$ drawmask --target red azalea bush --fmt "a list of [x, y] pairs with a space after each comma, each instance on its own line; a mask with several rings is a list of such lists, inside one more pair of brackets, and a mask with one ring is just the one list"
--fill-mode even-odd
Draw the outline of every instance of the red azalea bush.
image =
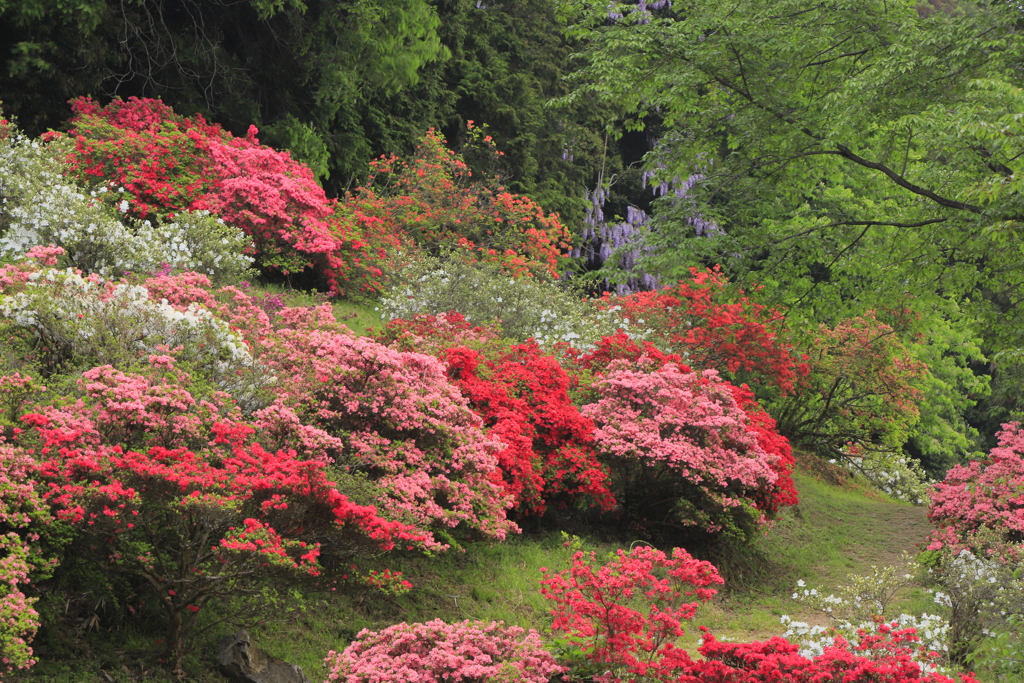
[[575, 552], [569, 569], [554, 574], [542, 567], [541, 594], [554, 604], [552, 629], [566, 634], [570, 647], [581, 650], [602, 668], [606, 667], [655, 680], [667, 680], [680, 672], [680, 666], [690, 663], [686, 652], [675, 647], [673, 642], [683, 634], [682, 622], [692, 618], [701, 602], [709, 600], [717, 592], [712, 586], [724, 583], [715, 567], [706, 561], [695, 560], [684, 550], [676, 547], [670, 556], [659, 550], [644, 546], [637, 546], [628, 552], [620, 549], [608, 562], [598, 565], [594, 553]]
[[[998, 445], [991, 450], [987, 459], [956, 466], [949, 470], [944, 481], [936, 484], [932, 493], [929, 517], [938, 528], [932, 535], [928, 550], [950, 549], [954, 554], [966, 549], [983, 556], [987, 551], [1018, 558], [1024, 555], [1024, 457], [1024, 431], [1018, 423], [1006, 423], [997, 435]], [[999, 537], [1003, 545], [997, 548], [981, 548], [974, 537], [982, 531]]]
[[777, 312], [754, 302], [741, 292], [735, 297], [726, 290], [727, 280], [717, 267], [711, 270], [691, 269], [693, 279], [657, 290], [622, 296], [605, 294], [601, 304], [605, 308], [616, 308], [620, 316], [650, 331], [652, 339], [682, 356], [687, 364], [700, 369], [715, 369], [736, 379], [777, 387], [784, 394], [794, 391], [801, 377], [807, 374], [807, 368], [789, 343], [780, 338], [782, 316]]
[[119, 191], [108, 195], [117, 201], [123, 191], [131, 213], [139, 217], [167, 216], [183, 210], [210, 210], [254, 239], [259, 264], [288, 274], [313, 266], [322, 273], [331, 291], [376, 290], [381, 271], [376, 264], [398, 242], [374, 219], [341, 210], [336, 200], [328, 199], [307, 166], [292, 159], [289, 154], [260, 145], [253, 126], [245, 138], [237, 138], [199, 116], [189, 118], [176, 114], [159, 100], [131, 98], [127, 101], [116, 99], [102, 107], [90, 98], [79, 98], [72, 103], [74, 114], [68, 125], [76, 146], [69, 162], [84, 180], [103, 182], [105, 186]]
[[487, 683], [491, 681], [514, 681], [518, 683], [545, 683], [564, 670], [543, 647], [539, 634], [532, 629], [528, 632], [517, 626], [504, 626], [503, 622], [464, 622], [453, 624], [436, 620], [426, 623], [398, 624], [377, 632], [366, 630], [359, 633], [356, 640], [342, 652], [330, 652], [325, 660], [329, 668], [327, 680], [348, 683], [434, 683], [441, 680], [455, 683]]
[[[855, 645], [838, 636], [833, 646], [825, 648], [824, 653], [811, 659], [799, 655], [797, 645], [777, 637], [764, 642], [742, 643], [719, 642], [704, 628], [703, 644], [698, 650], [705, 659], [689, 662], [686, 672], [674, 679], [674, 683], [810, 683], [820, 681], [841, 681], [845, 683], [957, 683], [954, 679], [936, 672], [925, 673], [911, 655], [921, 647], [915, 629], [898, 630], [882, 622], [875, 633], [860, 631], [860, 640]], [[960, 674], [959, 683], [978, 683], [973, 674]]]
[[595, 438], [601, 460], [611, 465], [615, 496], [635, 523], [650, 529], [691, 528], [713, 534], [726, 533], [748, 538], [768, 521], [768, 515], [776, 510], [781, 500], [776, 501], [781, 456], [769, 454], [760, 444], [758, 432], [752, 429], [746, 412], [738, 404], [731, 385], [721, 380], [715, 371], [692, 372], [673, 363], [662, 364], [643, 355], [635, 361], [617, 360], [608, 365], [607, 374], [593, 383], [599, 400], [582, 408], [582, 413], [596, 422]]
[[513, 500], [517, 513], [541, 515], [550, 504], [583, 503], [610, 509], [614, 503], [606, 471], [596, 458], [593, 440], [593, 423], [582, 415], [569, 398], [569, 377], [554, 357], [544, 354], [535, 343], [511, 344], [500, 341], [493, 329], [470, 326], [458, 312], [438, 316], [420, 315], [411, 320], [398, 319], [389, 322], [381, 338], [395, 345], [429, 350], [445, 362], [449, 379], [469, 401], [469, 405], [482, 419], [490, 437], [500, 440], [505, 447], [496, 453], [503, 487]]
[[32, 476], [57, 518], [75, 527], [76, 537], [67, 553], [92, 562], [100, 571], [142, 578], [167, 617], [166, 653], [179, 665], [200, 612], [208, 602], [246, 593], [254, 577], [320, 575], [322, 554], [352, 557], [363, 553], [424, 544], [428, 539], [411, 527], [381, 518], [374, 508], [355, 504], [328, 479], [322, 462], [298, 459], [294, 451], [268, 452], [250, 440], [255, 430], [245, 425], [218, 422], [212, 426], [208, 447], [198, 452], [154, 446], [137, 452], [116, 446], [84, 444], [80, 431], [55, 427], [45, 415], [30, 412], [22, 420], [37, 433], [39, 461]]
[[571, 234], [556, 215], [546, 214], [540, 206], [527, 197], [510, 193], [493, 178], [475, 179], [461, 156], [446, 148], [444, 137], [431, 129], [419, 142], [414, 156], [404, 161], [392, 155], [372, 162], [369, 181], [349, 195], [347, 204], [359, 214], [382, 221], [390, 232], [403, 235], [432, 252], [442, 248], [458, 248], [468, 259], [500, 262], [513, 274], [546, 273], [558, 278], [558, 260], [571, 247]]

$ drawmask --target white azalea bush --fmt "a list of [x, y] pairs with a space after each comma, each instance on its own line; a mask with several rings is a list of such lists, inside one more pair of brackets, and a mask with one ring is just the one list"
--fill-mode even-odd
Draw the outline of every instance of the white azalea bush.
[[129, 367], [143, 361], [151, 354], [173, 351], [178, 362], [187, 363], [215, 382], [219, 388], [243, 398], [252, 395], [258, 387], [272, 382], [272, 378], [259, 370], [243, 339], [209, 311], [197, 304], [180, 311], [164, 301], [152, 301], [144, 286], [106, 280], [95, 274], [84, 276], [72, 269], [43, 268], [32, 272], [22, 284], [7, 287], [0, 296], [0, 333], [27, 346], [36, 365], [45, 374], [103, 365]]
[[381, 299], [378, 308], [384, 320], [411, 318], [417, 314], [437, 315], [456, 310], [473, 324], [497, 324], [503, 336], [519, 342], [532, 338], [546, 351], [562, 341], [584, 351], [592, 349], [601, 338], [622, 329], [638, 340], [643, 338], [642, 321], [623, 321], [614, 310], [600, 310], [587, 300], [581, 290], [561, 282], [522, 276], [514, 278], [505, 273], [499, 264], [467, 263], [454, 259], [423, 257], [412, 261], [397, 273], [393, 285]]
[[957, 552], [942, 552], [936, 570], [940, 586], [935, 595], [936, 602], [949, 610], [951, 629], [949, 639], [953, 657], [960, 662], [973, 658], [982, 661], [991, 653], [998, 640], [1003, 653], [1000, 660], [990, 661], [994, 668], [1013, 662], [1018, 673], [1024, 672], [1024, 642], [1018, 626], [1024, 618], [1024, 564], [1008, 562], [1004, 559], [983, 557], [964, 549]]
[[0, 123], [0, 259], [17, 260], [33, 247], [52, 244], [65, 248], [65, 263], [86, 272], [114, 276], [127, 272], [150, 273], [163, 269], [194, 270], [224, 281], [238, 280], [246, 274], [254, 260], [245, 254], [251, 243], [241, 230], [227, 225], [207, 212], [183, 212], [170, 221], [154, 223], [130, 219], [125, 214], [129, 207], [126, 199], [103, 201], [120, 195], [104, 185], [88, 192], [65, 176], [67, 169], [65, 162], [71, 141], [58, 137], [47, 142], [28, 138], [8, 124]]

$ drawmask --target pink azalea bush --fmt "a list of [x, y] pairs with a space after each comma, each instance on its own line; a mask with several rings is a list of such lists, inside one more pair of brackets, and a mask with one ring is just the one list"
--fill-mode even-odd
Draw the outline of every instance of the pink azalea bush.
[[357, 640], [340, 653], [331, 651], [325, 660], [329, 669], [327, 680], [345, 683], [434, 683], [441, 681], [456, 683], [486, 683], [501, 681], [521, 683], [546, 683], [555, 675], [564, 670], [544, 648], [538, 632], [498, 622], [465, 621], [454, 625], [436, 620], [427, 623], [397, 624], [378, 632], [365, 630], [358, 634]]
[[191, 118], [179, 115], [159, 100], [132, 98], [126, 101], [115, 99], [104, 107], [87, 97], [74, 100], [69, 135], [76, 141], [70, 163], [81, 179], [124, 191], [107, 193], [113, 202], [125, 198], [130, 212], [140, 218], [165, 217], [186, 210], [209, 210], [245, 232], [253, 240], [259, 264], [286, 274], [313, 268], [321, 274], [332, 292], [375, 290], [382, 270], [376, 264], [398, 241], [379, 228], [380, 221], [341, 209], [337, 201], [326, 197], [310, 169], [285, 153], [259, 144], [256, 127], [251, 126], [245, 138], [236, 137], [198, 115]]
[[[932, 495], [929, 517], [937, 528], [932, 535], [928, 550], [948, 549], [954, 553], [967, 549], [974, 553], [997, 554], [1015, 558], [1024, 557], [1024, 452], [1024, 431], [1018, 423], [1006, 423], [997, 435], [998, 445], [991, 450], [987, 459], [956, 466], [949, 470], [945, 480], [935, 485]], [[985, 537], [984, 544], [990, 547], [981, 547], [977, 538], [979, 534]], [[999, 538], [994, 547], [990, 542], [993, 534]]]
[[604, 376], [593, 383], [599, 400], [582, 408], [582, 413], [594, 421], [599, 457], [611, 467], [615, 496], [637, 523], [649, 528], [688, 526], [710, 534], [726, 533], [749, 537], [769, 521], [765, 511], [757, 508], [756, 501], [770, 499], [779, 475], [773, 466], [779, 456], [768, 454], [760, 444], [758, 434], [735, 397], [730, 384], [721, 380], [715, 371], [690, 372], [674, 363], [663, 364], [645, 355], [634, 361], [623, 359], [611, 361]]
[[[280, 329], [273, 343], [266, 346], [264, 360], [278, 376], [289, 379], [278, 388], [276, 430], [282, 444], [297, 445], [302, 434], [288, 430], [297, 423], [284, 412], [291, 410], [301, 423], [336, 439], [327, 449], [307, 454], [367, 473], [380, 492], [377, 502], [386, 515], [425, 530], [431, 529], [445, 537], [459, 526], [499, 540], [517, 528], [504, 515], [512, 501], [497, 481], [497, 457], [501, 444], [484, 434], [483, 424], [456, 387], [447, 380], [444, 366], [435, 358], [418, 353], [397, 351], [366, 338], [300, 327]], [[261, 413], [261, 419], [270, 419], [269, 413]]]

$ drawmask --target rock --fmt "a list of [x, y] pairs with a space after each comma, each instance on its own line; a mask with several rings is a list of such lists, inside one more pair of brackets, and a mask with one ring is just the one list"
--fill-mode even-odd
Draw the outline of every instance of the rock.
[[269, 656], [262, 650], [253, 645], [249, 635], [244, 629], [221, 639], [218, 649], [217, 658], [218, 670], [233, 683], [310, 683], [300, 667]]

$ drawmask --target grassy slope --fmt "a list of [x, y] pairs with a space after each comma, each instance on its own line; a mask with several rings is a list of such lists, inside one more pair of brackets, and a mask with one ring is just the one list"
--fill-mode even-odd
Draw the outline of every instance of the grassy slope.
[[[714, 601], [701, 609], [693, 624], [709, 626], [717, 635], [736, 640], [761, 639], [783, 633], [778, 617], [784, 613], [806, 621], [814, 618], [789, 597], [798, 578], [828, 593], [850, 573], [866, 573], [872, 565], [884, 565], [922, 541], [928, 531], [923, 509], [892, 501], [852, 482], [828, 483], [828, 470], [813, 473], [804, 468], [795, 475], [801, 499], [799, 506], [786, 511], [775, 527], [752, 548], [742, 549], [720, 559], [730, 583]], [[562, 568], [568, 556], [559, 534], [521, 535], [501, 544], [482, 544], [439, 556], [397, 558], [392, 564], [417, 586], [409, 595], [388, 598], [375, 593], [335, 594], [311, 600], [303, 616], [250, 629], [256, 643], [272, 654], [303, 667], [311, 681], [322, 680], [322, 659], [330, 649], [341, 649], [363, 628], [378, 629], [399, 621], [425, 621], [436, 618], [452, 621], [467, 619], [500, 620], [542, 630], [547, 623], [546, 606], [538, 593], [539, 567]], [[85, 666], [81, 660], [60, 662], [44, 661], [25, 679], [57, 682], [171, 680], [140, 656], [148, 641], [123, 632], [108, 633], [112, 648], [99, 647]], [[224, 679], [212, 669], [216, 637], [230, 631], [227, 626], [215, 629], [208, 641], [198, 647], [187, 680], [221, 683]], [[692, 628], [682, 644], [692, 649], [695, 644], [697, 628]]]
[[[789, 597], [798, 578], [828, 593], [850, 573], [868, 573], [871, 566], [892, 563], [904, 549], [912, 552], [928, 533], [924, 510], [890, 500], [865, 487], [857, 485], [806, 457], [796, 477], [801, 503], [785, 512], [773, 529], [751, 548], [734, 549], [716, 559], [730, 583], [714, 601], [702, 608], [693, 624], [709, 626], [717, 635], [736, 640], [761, 639], [782, 633], [779, 618], [784, 613], [809, 622], [816, 618]], [[409, 595], [388, 598], [375, 593], [333, 594], [309, 600], [305, 615], [250, 629], [256, 643], [272, 654], [303, 667], [311, 681], [322, 680], [322, 659], [330, 649], [341, 649], [363, 628], [378, 629], [400, 621], [457, 620], [500, 620], [542, 630], [548, 622], [545, 603], [538, 593], [540, 567], [563, 568], [569, 556], [558, 533], [518, 536], [502, 544], [472, 546], [466, 550], [429, 558], [415, 557], [396, 558], [392, 564], [417, 586]], [[103, 633], [102, 625], [85, 640], [84, 658], [54, 662], [43, 653], [41, 664], [23, 677], [27, 680], [52, 682], [170, 680], [165, 672], [150, 662], [149, 639], [120, 630]], [[222, 625], [198, 647], [188, 670], [188, 680], [219, 683], [224, 680], [212, 667], [217, 637], [231, 630]], [[361, 334], [381, 321], [371, 308], [347, 302], [333, 302], [336, 317]], [[267, 289], [270, 295], [279, 294], [290, 305], [315, 303], [312, 298], [293, 291]], [[697, 637], [693, 627], [682, 643], [692, 649]], [[612, 550], [590, 544], [601, 553]]]

